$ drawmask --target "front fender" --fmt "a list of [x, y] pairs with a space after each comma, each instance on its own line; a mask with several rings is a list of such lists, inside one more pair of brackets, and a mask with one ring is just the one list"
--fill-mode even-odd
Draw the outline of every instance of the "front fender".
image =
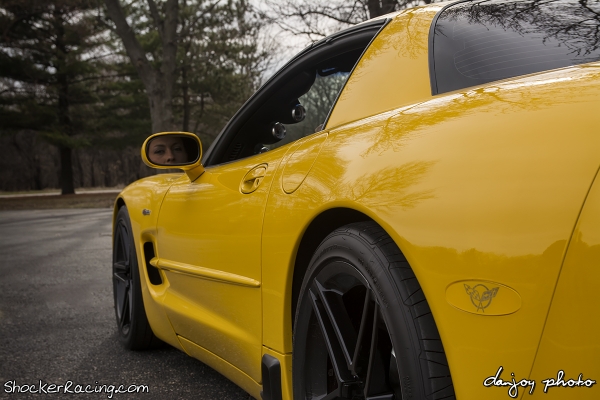
[[181, 350], [181, 347], [165, 314], [162, 307], [162, 301], [169, 283], [162, 276], [162, 284], [156, 285], [151, 284], [145, 262], [144, 243], [151, 243], [154, 249], [157, 249], [155, 244], [157, 223], [161, 204], [171, 185], [180, 179], [188, 179], [184, 174], [176, 173], [174, 174], [159, 174], [139, 180], [126, 187], [118, 196], [115, 202], [113, 214], [113, 227], [119, 210], [123, 206], [127, 207], [131, 223], [133, 238], [139, 262], [143, 301], [147, 317], [154, 333], [158, 338]]

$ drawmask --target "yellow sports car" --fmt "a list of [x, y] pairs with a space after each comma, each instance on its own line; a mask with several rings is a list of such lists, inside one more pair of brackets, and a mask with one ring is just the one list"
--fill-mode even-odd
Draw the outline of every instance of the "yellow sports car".
[[600, 399], [600, 177], [600, 0], [492, 0], [434, 4], [388, 15], [344, 30], [308, 47], [289, 62], [246, 102], [205, 153], [196, 135], [179, 132], [158, 133], [148, 138], [141, 148], [144, 161], [153, 168], [183, 170], [142, 179], [123, 190], [115, 203], [113, 272], [115, 308], [120, 338], [129, 349], [146, 349], [161, 340], [210, 365], [258, 399], [502, 399], [511, 398]]

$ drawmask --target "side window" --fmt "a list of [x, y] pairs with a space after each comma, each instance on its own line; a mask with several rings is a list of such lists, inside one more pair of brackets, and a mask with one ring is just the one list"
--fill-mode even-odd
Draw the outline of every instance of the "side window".
[[583, 2], [578, 0], [558, 0], [542, 2], [537, 0], [521, 1], [464, 2], [449, 6], [438, 15], [433, 32], [432, 92], [436, 94], [487, 83], [493, 81], [563, 67], [591, 62], [600, 60], [600, 1]]
[[386, 22], [386, 20], [378, 20], [365, 23], [338, 33], [314, 44], [300, 53], [278, 72], [260, 89], [254, 94], [230, 121], [208, 151], [203, 163], [207, 166], [233, 161], [271, 150], [322, 130], [331, 110], [351, 72], [372, 39]]
[[350, 74], [349, 71], [338, 71], [334, 69], [323, 71], [317, 71], [315, 81], [308, 92], [298, 98], [300, 104], [305, 109], [305, 117], [302, 121], [285, 125], [286, 133], [285, 137], [281, 140], [272, 144], [263, 144], [265, 149], [273, 149], [284, 145], [319, 131], [323, 129], [325, 121], [339, 93], [343, 87]]

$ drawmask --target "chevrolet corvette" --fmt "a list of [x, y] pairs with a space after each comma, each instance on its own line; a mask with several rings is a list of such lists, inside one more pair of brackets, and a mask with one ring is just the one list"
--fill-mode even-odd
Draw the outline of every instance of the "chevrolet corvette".
[[143, 350], [164, 342], [213, 367], [257, 399], [503, 399], [507, 398], [600, 399], [600, 355], [600, 154], [600, 0], [490, 0], [432, 4], [390, 14], [346, 29], [307, 47], [284, 66], [246, 102], [205, 152], [196, 134], [168, 131], [150, 136], [140, 149], [145, 164], [157, 169], [172, 170], [137, 181], [124, 189], [115, 202], [112, 269], [116, 318], [120, 341], [130, 350]]

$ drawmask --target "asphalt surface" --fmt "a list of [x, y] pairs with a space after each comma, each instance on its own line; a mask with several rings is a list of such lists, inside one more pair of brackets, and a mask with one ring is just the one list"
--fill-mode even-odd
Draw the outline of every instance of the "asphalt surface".
[[[141, 352], [131, 352], [124, 349], [117, 340], [111, 281], [111, 209], [75, 209], [60, 210], [0, 211], [0, 399], [88, 398], [93, 399], [250, 399], [249, 395], [215, 371], [200, 362], [169, 346], [156, 350]], [[126, 394], [111, 392], [111, 384], [115, 389], [120, 385], [146, 385], [148, 390], [144, 393]], [[50, 385], [69, 385], [69, 391], [89, 390], [106, 385], [103, 392], [90, 394], [71, 394]], [[58, 393], [29, 393], [33, 390], [38, 392], [41, 386], [42, 392], [61, 391]]]

